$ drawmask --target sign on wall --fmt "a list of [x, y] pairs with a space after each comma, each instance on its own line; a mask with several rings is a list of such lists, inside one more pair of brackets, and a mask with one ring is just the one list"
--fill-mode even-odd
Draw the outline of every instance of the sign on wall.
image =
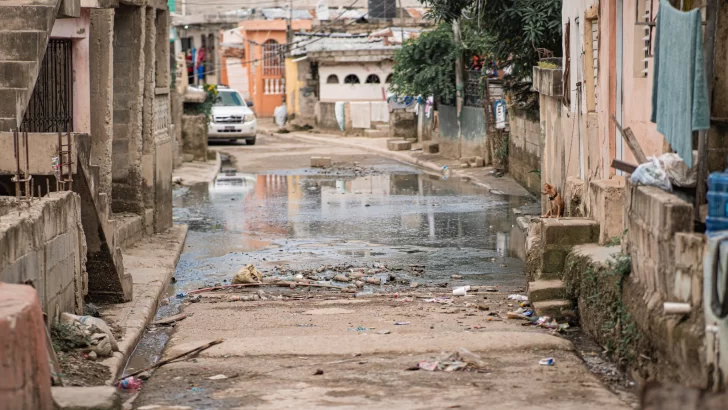
[[507, 119], [507, 111], [506, 102], [501, 99], [494, 101], [495, 123], [496, 129], [503, 129], [506, 127]]

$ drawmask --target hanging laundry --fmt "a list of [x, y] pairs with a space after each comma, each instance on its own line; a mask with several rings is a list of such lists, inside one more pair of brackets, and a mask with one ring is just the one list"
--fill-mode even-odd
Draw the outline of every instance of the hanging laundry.
[[704, 64], [701, 15], [699, 10], [684, 12], [674, 9], [667, 0], [661, 0], [657, 18], [654, 48], [654, 65], [651, 121], [657, 124], [657, 130], [664, 135], [670, 145], [686, 163], [688, 167], [692, 167], [692, 131], [710, 129], [710, 112]]

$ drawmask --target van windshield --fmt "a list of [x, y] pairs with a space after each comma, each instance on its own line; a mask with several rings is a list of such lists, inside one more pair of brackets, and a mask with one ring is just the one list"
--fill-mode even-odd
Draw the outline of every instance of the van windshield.
[[237, 92], [219, 92], [214, 104], [216, 106], [243, 106], [244, 102]]

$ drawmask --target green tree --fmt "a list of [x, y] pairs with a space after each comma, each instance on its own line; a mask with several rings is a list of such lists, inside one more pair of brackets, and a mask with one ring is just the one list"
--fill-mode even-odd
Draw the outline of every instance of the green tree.
[[463, 43], [476, 54], [490, 57], [504, 65], [508, 62], [512, 67], [513, 77], [519, 79], [529, 78], [532, 74], [532, 67], [538, 63], [538, 48], [548, 49], [558, 56], [561, 52], [561, 10], [562, 0], [421, 0], [424, 6], [431, 8], [428, 15], [437, 21], [449, 23], [459, 19], [463, 22]]
[[460, 46], [455, 43], [451, 26], [446, 23], [442, 23], [433, 31], [425, 32], [417, 38], [405, 42], [395, 55], [395, 61], [391, 89], [396, 95], [425, 96], [438, 96], [448, 100], [455, 95], [455, 62], [459, 52]]

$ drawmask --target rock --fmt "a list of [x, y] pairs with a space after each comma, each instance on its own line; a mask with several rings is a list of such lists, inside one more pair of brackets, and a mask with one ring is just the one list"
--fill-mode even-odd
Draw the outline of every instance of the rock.
[[365, 282], [369, 284], [377, 285], [381, 284], [381, 280], [379, 278], [373, 277], [367, 277], [369, 278], [365, 278]]
[[89, 360], [95, 361], [98, 357], [97, 353], [93, 351], [92, 351], [90, 352], [89, 352], [87, 357], [88, 357]]
[[121, 409], [121, 398], [115, 388], [110, 386], [98, 386], [94, 387], [51, 387], [51, 393], [57, 409], [68, 410], [116, 410]]
[[362, 281], [355, 281], [355, 284], [358, 288], [362, 288], [363, 287], [365, 283]]
[[415, 288], [419, 287], [419, 284], [416, 282], [412, 282], [410, 285], [411, 288]]
[[340, 275], [342, 274], [338, 275], [335, 275], [333, 278], [334, 281], [347, 282], [349, 282], [351, 279], [344, 275]]

